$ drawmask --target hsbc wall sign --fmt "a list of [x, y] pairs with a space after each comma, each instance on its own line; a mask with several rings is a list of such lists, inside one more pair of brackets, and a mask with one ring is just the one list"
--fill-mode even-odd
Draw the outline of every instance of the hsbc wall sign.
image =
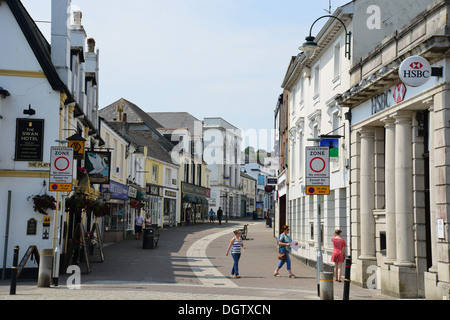
[[425, 58], [418, 56], [411, 56], [402, 62], [399, 68], [399, 75], [402, 82], [409, 86], [416, 87], [420, 86], [424, 84], [428, 81], [432, 74], [432, 69], [429, 63]]

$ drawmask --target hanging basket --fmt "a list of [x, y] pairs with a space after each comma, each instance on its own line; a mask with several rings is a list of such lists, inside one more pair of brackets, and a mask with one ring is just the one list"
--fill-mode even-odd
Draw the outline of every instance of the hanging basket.
[[38, 212], [42, 214], [47, 214], [47, 210], [56, 210], [56, 199], [52, 196], [45, 194], [43, 195], [37, 195], [33, 196], [32, 201], [33, 199], [33, 208], [35, 212]]

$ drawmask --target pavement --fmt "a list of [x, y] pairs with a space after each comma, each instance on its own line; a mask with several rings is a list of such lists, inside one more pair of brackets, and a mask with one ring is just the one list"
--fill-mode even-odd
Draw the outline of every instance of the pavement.
[[[18, 280], [15, 296], [9, 294], [10, 280], [0, 281], [0, 300], [161, 300], [186, 301], [201, 300], [205, 301], [258, 300], [318, 300], [316, 270], [306, 265], [291, 255], [293, 273], [298, 277], [289, 279], [285, 265], [280, 271], [281, 277], [274, 277], [273, 273], [279, 261], [277, 257], [278, 251], [272, 228], [266, 228], [263, 220], [243, 219], [211, 224], [207, 223], [156, 230], [160, 235], [158, 246], [153, 249], [142, 249], [142, 240], [129, 239], [119, 242], [105, 245], [104, 251], [105, 261], [100, 263], [99, 254], [90, 255], [91, 273], [86, 273], [84, 264], [80, 263], [81, 276], [79, 288], [71, 289], [74, 283], [67, 274], [59, 277], [59, 285], [46, 288], [37, 288], [37, 280]], [[246, 248], [243, 252], [239, 263], [240, 279], [231, 278], [230, 274], [233, 261], [231, 254], [224, 256], [229, 242], [234, 235], [232, 231], [248, 223], [248, 239], [244, 241]], [[350, 284], [350, 300], [396, 300], [395, 298], [381, 294], [380, 290], [363, 288]], [[333, 282], [334, 300], [343, 300], [344, 282]]]

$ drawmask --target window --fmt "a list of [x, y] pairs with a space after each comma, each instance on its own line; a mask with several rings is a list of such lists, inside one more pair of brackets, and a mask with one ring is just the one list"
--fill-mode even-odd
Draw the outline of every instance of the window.
[[314, 69], [314, 99], [315, 99], [319, 96], [320, 86], [319, 65], [317, 65]]
[[165, 183], [167, 186], [171, 185], [171, 170], [170, 168], [166, 168], [165, 179]]
[[154, 164], [152, 166], [152, 182], [157, 182], [158, 180], [158, 166]]
[[334, 48], [334, 73], [333, 82], [334, 82], [339, 78], [340, 74], [341, 61], [340, 54], [341, 50], [340, 43], [337, 43], [335, 47]]

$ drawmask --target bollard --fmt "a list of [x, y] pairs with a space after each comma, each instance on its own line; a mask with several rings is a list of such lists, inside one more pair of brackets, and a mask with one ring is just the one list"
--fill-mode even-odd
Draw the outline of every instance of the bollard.
[[343, 300], [349, 300], [350, 285], [351, 279], [350, 281], [351, 263], [351, 256], [348, 256], [346, 260], [345, 273], [344, 285], [344, 289]]
[[15, 246], [14, 249], [13, 263], [12, 270], [11, 280], [10, 291], [10, 295], [15, 295], [16, 293], [17, 274], [18, 270], [18, 264], [19, 250], [20, 250], [19, 246]]
[[41, 249], [39, 265], [38, 280], [38, 287], [50, 287], [52, 278], [52, 270], [53, 250], [51, 249]]
[[333, 285], [333, 275], [335, 275], [331, 272], [321, 272], [320, 275], [320, 300], [334, 300]]

